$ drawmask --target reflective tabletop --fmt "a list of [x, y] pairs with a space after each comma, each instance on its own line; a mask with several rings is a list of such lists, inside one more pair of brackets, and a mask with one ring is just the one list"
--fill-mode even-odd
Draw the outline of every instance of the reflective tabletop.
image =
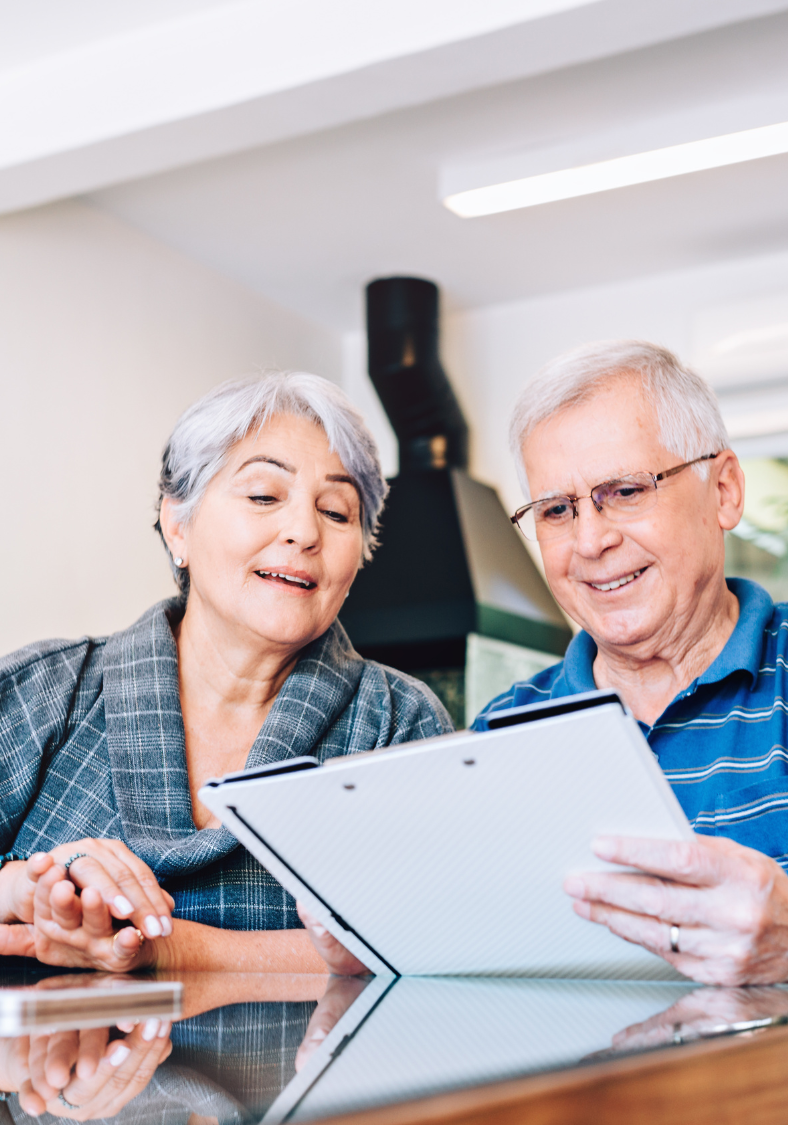
[[[239, 1122], [310, 1121], [525, 1076], [554, 1073], [645, 1051], [677, 1051], [698, 1040], [754, 1032], [788, 1021], [788, 988], [781, 986], [734, 989], [701, 988], [690, 983], [459, 978], [358, 978], [210, 973], [150, 978], [8, 969], [0, 975], [0, 1000], [25, 998], [28, 1010], [63, 989], [94, 989], [97, 997], [117, 988], [114, 1015], [88, 1018], [69, 1002], [43, 1025], [19, 1022], [14, 1035], [7, 1015], [0, 1044], [0, 1118], [6, 1125], [31, 1120], [78, 1120], [111, 1119], [143, 1125], [209, 1125]], [[146, 1007], [129, 1016], [128, 987], [147, 980], [174, 983], [178, 1000], [173, 1010], [173, 990], [151, 990]]]

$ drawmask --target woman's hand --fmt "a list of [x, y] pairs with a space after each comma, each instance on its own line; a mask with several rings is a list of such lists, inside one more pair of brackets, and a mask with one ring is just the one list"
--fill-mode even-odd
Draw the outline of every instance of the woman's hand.
[[73, 883], [66, 878], [64, 868], [53, 864], [37, 881], [34, 899], [34, 915], [32, 925], [23, 928], [30, 931], [33, 947], [32, 955], [47, 964], [98, 969], [114, 973], [152, 966], [156, 961], [156, 943], [143, 939], [133, 925], [116, 929], [110, 912], [99, 890], [89, 885], [78, 898]]
[[20, 1108], [34, 1117], [46, 1111], [53, 1116], [81, 1121], [115, 1115], [147, 1085], [158, 1066], [171, 1054], [170, 1023], [153, 1018], [137, 1026], [123, 1039], [109, 1039], [110, 1028], [62, 1032], [16, 1040]]
[[[26, 861], [12, 861], [0, 871], [0, 914], [6, 922], [29, 924], [33, 922], [33, 906], [38, 880], [55, 866], [59, 867], [60, 877], [82, 890], [93, 888], [98, 892], [111, 916], [120, 921], [129, 921], [149, 939], [172, 935], [172, 898], [160, 888], [150, 868], [118, 840], [83, 839], [55, 847], [50, 853], [36, 853]], [[0, 954], [36, 955], [25, 951], [30, 948], [30, 933], [23, 929], [0, 926]], [[67, 874], [64, 865], [72, 859]]]
[[[595, 842], [594, 851], [603, 860], [640, 869], [651, 874], [592, 872], [567, 877], [563, 887], [575, 900], [574, 909], [581, 917], [607, 926], [614, 933], [663, 957], [683, 975], [703, 983], [734, 986], [788, 981], [788, 877], [773, 859], [725, 838], [697, 836], [690, 841], [665, 841], [629, 838], [603, 838]], [[671, 926], [678, 926], [678, 953], [671, 949]]]
[[349, 976], [369, 973], [368, 969], [355, 955], [351, 953], [335, 938], [328, 931], [317, 919], [310, 915], [302, 903], [297, 902], [296, 906], [299, 917], [306, 929], [316, 951], [326, 963], [331, 973]]
[[98, 891], [111, 915], [118, 920], [129, 921], [148, 938], [168, 937], [172, 932], [172, 898], [160, 888], [150, 868], [119, 840], [107, 839], [83, 839], [53, 848], [50, 854], [57, 864], [64, 864], [77, 855], [69, 867], [68, 877], [81, 891], [90, 886]]

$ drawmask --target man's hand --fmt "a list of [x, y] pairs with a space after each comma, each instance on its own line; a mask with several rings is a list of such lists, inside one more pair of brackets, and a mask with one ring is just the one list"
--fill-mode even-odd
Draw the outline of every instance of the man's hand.
[[726, 1033], [735, 1027], [770, 1020], [783, 1022], [788, 1016], [788, 991], [767, 987], [742, 987], [717, 989], [703, 988], [683, 997], [665, 1011], [624, 1029], [613, 1036], [611, 1053], [637, 1050]]
[[[695, 836], [691, 841], [665, 841], [613, 837], [601, 838], [594, 843], [595, 854], [605, 861], [639, 869], [650, 874], [591, 872], [567, 877], [563, 889], [575, 899], [573, 910], [582, 917], [607, 926], [614, 933], [663, 957], [681, 973], [702, 983], [734, 986], [788, 981], [788, 877], [773, 859], [722, 837]], [[671, 952], [670, 925], [679, 926], [679, 953]]]
[[315, 918], [310, 915], [301, 902], [296, 903], [298, 915], [308, 932], [315, 949], [327, 964], [331, 973], [349, 976], [368, 973], [367, 967], [335, 939]]

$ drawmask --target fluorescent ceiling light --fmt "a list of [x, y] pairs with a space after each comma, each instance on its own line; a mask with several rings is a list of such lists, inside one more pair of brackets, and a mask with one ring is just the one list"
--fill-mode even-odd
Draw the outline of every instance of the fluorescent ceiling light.
[[475, 217], [533, 206], [753, 160], [788, 152], [788, 122], [784, 122], [575, 167], [541, 174], [452, 194], [443, 200], [445, 206], [461, 218]]
[[763, 327], [744, 330], [727, 336], [717, 342], [711, 350], [716, 354], [724, 354], [755, 349], [773, 348], [788, 345], [788, 323], [778, 323]]

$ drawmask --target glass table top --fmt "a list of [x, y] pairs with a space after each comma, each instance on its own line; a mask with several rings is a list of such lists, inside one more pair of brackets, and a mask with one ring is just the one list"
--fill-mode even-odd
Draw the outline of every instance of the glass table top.
[[[3, 1125], [32, 1121], [35, 1108], [43, 1121], [108, 1118], [137, 1125], [222, 1125], [226, 1123], [308, 1121], [515, 1077], [555, 1071], [644, 1050], [675, 1049], [700, 1038], [750, 1031], [788, 1021], [788, 988], [780, 986], [735, 989], [703, 988], [691, 983], [460, 978], [353, 978], [210, 973], [154, 978], [182, 982], [181, 1015], [172, 1021], [149, 1013], [134, 1024], [122, 1006], [123, 977], [30, 970], [0, 972], [1, 1000], [20, 987], [28, 994], [74, 987], [118, 988], [117, 1025], [74, 1029], [80, 1018], [61, 1014], [56, 1026], [0, 1038], [0, 1089], [8, 1092], [0, 1110]], [[61, 1088], [70, 1106], [56, 1096]]]

